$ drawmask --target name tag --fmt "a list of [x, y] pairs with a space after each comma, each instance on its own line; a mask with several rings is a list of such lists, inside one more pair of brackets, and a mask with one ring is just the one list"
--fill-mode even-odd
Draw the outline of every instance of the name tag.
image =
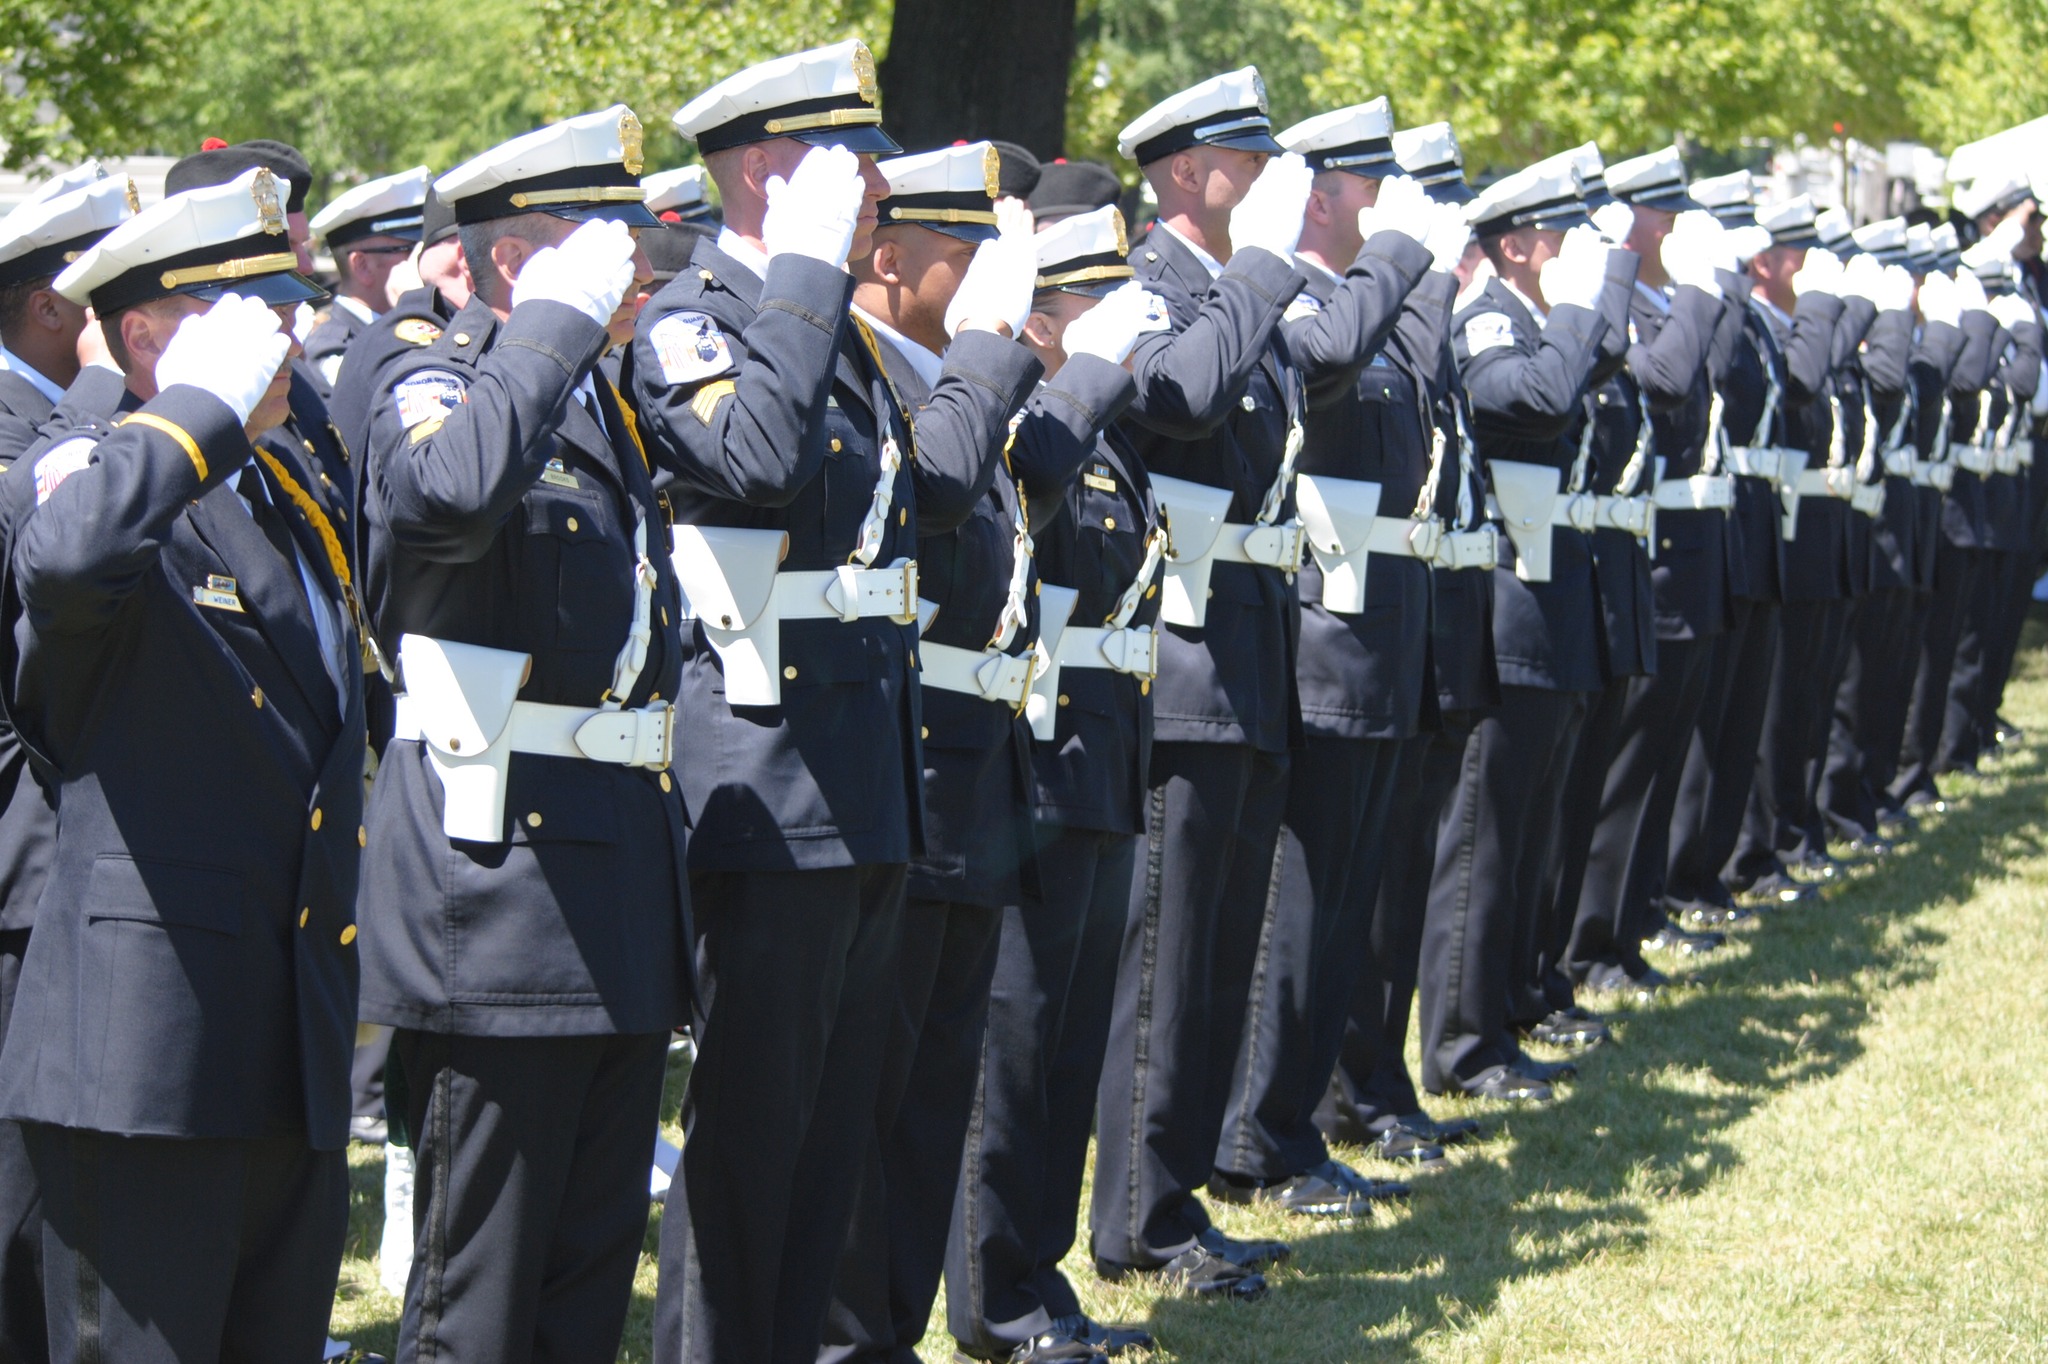
[[205, 585], [192, 587], [192, 600], [196, 604], [216, 609], [242, 613], [244, 609], [239, 599], [237, 581], [232, 577], [221, 575], [209, 575]]
[[1088, 487], [1102, 492], [1114, 494], [1117, 490], [1117, 485], [1113, 479], [1092, 473], [1083, 473], [1082, 478], [1083, 483]]
[[572, 489], [580, 489], [580, 483], [576, 477], [565, 470], [563, 463], [560, 459], [550, 459], [541, 476], [541, 481], [550, 485]]

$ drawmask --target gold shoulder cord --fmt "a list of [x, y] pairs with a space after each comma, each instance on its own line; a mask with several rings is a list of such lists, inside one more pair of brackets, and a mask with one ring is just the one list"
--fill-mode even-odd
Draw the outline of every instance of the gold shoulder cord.
[[313, 526], [321, 541], [333, 573], [341, 586], [343, 601], [358, 635], [366, 671], [382, 668], [381, 653], [368, 626], [355, 589], [344, 549], [331, 521], [319, 504], [293, 477], [285, 465], [267, 450], [257, 445], [254, 452], [274, 477], [288, 498]]
[[914, 421], [883, 361], [877, 340], [869, 324], [857, 314], [849, 313], [850, 317], [856, 327], [869, 354], [882, 378], [907, 432], [911, 437], [913, 458], [915, 454]]
[[616, 386], [607, 378], [600, 376], [608, 389], [622, 417], [628, 436], [643, 462], [643, 467], [651, 473], [651, 465], [640, 432], [637, 416]]

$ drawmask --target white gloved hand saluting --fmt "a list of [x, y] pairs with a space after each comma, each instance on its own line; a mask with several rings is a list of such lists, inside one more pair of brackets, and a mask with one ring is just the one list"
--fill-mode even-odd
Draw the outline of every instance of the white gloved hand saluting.
[[844, 267], [858, 224], [866, 189], [857, 155], [842, 147], [814, 147], [808, 151], [788, 178], [772, 176], [766, 184], [767, 204], [762, 227], [763, 246], [769, 258], [789, 254], [804, 256], [835, 267]]
[[1865, 251], [1853, 256], [1845, 268], [1837, 290], [1838, 296], [1844, 299], [1861, 298], [1881, 309], [1885, 289], [1883, 265], [1873, 256]]
[[159, 391], [179, 384], [198, 388], [218, 398], [234, 412], [239, 425], [246, 425], [285, 361], [292, 340], [273, 308], [260, 299], [230, 293], [224, 295], [205, 312], [185, 316], [157, 361], [154, 375]]
[[1921, 282], [1919, 288], [1919, 303], [1922, 316], [1929, 323], [1942, 323], [1952, 326], [1960, 325], [1962, 310], [1961, 300], [1954, 281], [1948, 276], [1939, 272], [1929, 272]]
[[1990, 312], [1989, 301], [1983, 286], [1973, 273], [1959, 271], [1954, 281], [1961, 312]]
[[1062, 339], [1062, 348], [1068, 356], [1090, 355], [1120, 365], [1128, 358], [1139, 337], [1150, 332], [1164, 330], [1171, 324], [1164, 301], [1133, 279], [1107, 294], [1091, 309], [1069, 321]]
[[1433, 205], [1420, 185], [1409, 176], [1395, 175], [1381, 180], [1375, 205], [1359, 210], [1358, 225], [1363, 238], [1368, 241], [1379, 232], [1399, 231], [1420, 245], [1427, 245], [1427, 236], [1433, 216]]
[[1033, 220], [1027, 206], [1020, 200], [1010, 199], [997, 202], [998, 236], [979, 245], [946, 312], [945, 327], [949, 338], [971, 323], [993, 330], [998, 322], [1009, 326], [1011, 336], [1020, 336], [1029, 312], [1037, 275]]
[[1539, 273], [1539, 286], [1548, 307], [1571, 305], [1595, 309], [1606, 284], [1606, 269], [1611, 250], [1596, 228], [1581, 225], [1567, 232], [1558, 255], [1543, 265]]
[[514, 285], [513, 304], [515, 311], [523, 302], [552, 301], [574, 307], [599, 325], [607, 324], [633, 283], [635, 243], [628, 226], [614, 220], [594, 219], [584, 222], [556, 246], [540, 249], [526, 260]]
[[1717, 299], [1722, 295], [1716, 272], [1719, 244], [1695, 223], [1689, 223], [1682, 215], [1660, 245], [1659, 256], [1664, 269], [1674, 286], [1699, 288]]
[[2007, 331], [2012, 331], [2019, 325], [2039, 322], [2039, 316], [2030, 302], [2019, 294], [2004, 294], [1990, 300], [1989, 311]]
[[1290, 262], [1301, 236], [1304, 212], [1314, 175], [1301, 156], [1290, 153], [1270, 159], [1244, 198], [1230, 213], [1229, 232], [1233, 253], [1258, 247]]
[[1804, 297], [1809, 294], [1836, 295], [1844, 270], [1840, 261], [1830, 250], [1816, 246], [1809, 249], [1804, 263], [1792, 279], [1795, 297]]
[[1593, 211], [1591, 215], [1595, 229], [1613, 245], [1620, 246], [1634, 230], [1634, 212], [1630, 205], [1614, 200]]
[[1896, 264], [1883, 267], [1880, 293], [1875, 301], [1880, 311], [1891, 311], [1908, 309], [1912, 306], [1917, 286], [1912, 273], [1904, 267]]
[[1694, 209], [1679, 213], [1673, 231], [1683, 231], [1698, 250], [1706, 255], [1713, 268], [1718, 271], [1736, 272], [1740, 268], [1734, 238], [1726, 225], [1707, 211]]
[[1472, 235], [1461, 205], [1445, 203], [1431, 205], [1431, 221], [1423, 244], [1432, 254], [1432, 270], [1447, 273], [1454, 272], [1470, 243]]

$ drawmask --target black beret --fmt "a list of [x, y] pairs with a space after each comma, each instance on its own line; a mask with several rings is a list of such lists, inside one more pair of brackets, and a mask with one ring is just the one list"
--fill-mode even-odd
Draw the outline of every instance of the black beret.
[[303, 212], [312, 177], [311, 166], [298, 150], [277, 140], [257, 139], [196, 152], [175, 162], [165, 177], [166, 196], [196, 188], [230, 183], [249, 169], [265, 167], [289, 183], [289, 194], [283, 207], [287, 213]]
[[1108, 166], [1088, 161], [1058, 161], [1042, 166], [1037, 185], [1029, 197], [1029, 205], [1035, 217], [1042, 221], [1085, 213], [1117, 202], [1123, 192], [1122, 182]]
[[1001, 196], [1027, 199], [1040, 181], [1042, 165], [1029, 150], [1016, 143], [1000, 140], [991, 140], [991, 145], [1000, 153], [999, 187]]

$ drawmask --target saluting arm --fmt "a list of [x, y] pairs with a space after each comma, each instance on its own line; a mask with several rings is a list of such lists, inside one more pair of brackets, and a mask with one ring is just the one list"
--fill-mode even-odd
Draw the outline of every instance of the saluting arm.
[[1787, 373], [1785, 400], [1791, 406], [1803, 406], [1825, 396], [1832, 369], [1832, 336], [1843, 307], [1840, 299], [1815, 291], [1798, 298], [1790, 335], [1783, 348]]
[[1288, 262], [1263, 248], [1238, 251], [1198, 305], [1164, 280], [1142, 279], [1145, 286], [1166, 297], [1177, 315], [1195, 314], [1184, 330], [1142, 338], [1130, 358], [1138, 392], [1128, 415], [1141, 426], [1173, 439], [1195, 439], [1207, 434], [1223, 421], [1240, 398], [1285, 309], [1301, 289], [1305, 277]]
[[1011, 451], [1011, 465], [1025, 489], [1030, 528], [1036, 533], [1056, 520], [1067, 504], [1067, 496], [1076, 477], [1095, 450], [1098, 436], [1134, 399], [1137, 385], [1127, 370], [1096, 355], [1072, 355], [1053, 379], [1040, 386], [1026, 403]]
[[1892, 395], [1902, 392], [1907, 382], [1908, 364], [1912, 346], [1912, 315], [1907, 309], [1891, 309], [1878, 313], [1864, 337], [1862, 360], [1864, 374], [1874, 394]]
[[1002, 452], [1009, 439], [1009, 423], [1043, 373], [1043, 365], [1022, 345], [987, 330], [962, 330], [946, 350], [944, 367], [928, 403], [917, 413], [912, 470], [917, 499], [917, 531], [922, 536], [953, 530], [968, 518], [1002, 465]]
[[2016, 401], [2030, 401], [2038, 390], [2043, 368], [2043, 329], [2039, 321], [2022, 321], [2013, 326], [2010, 332], [2012, 344], [2001, 360], [1997, 377], [2012, 390]]
[[1291, 358], [1303, 373], [1312, 407], [1347, 393], [1358, 372], [1385, 344], [1401, 318], [1403, 304], [1429, 270], [1432, 258], [1428, 250], [1404, 232], [1382, 231], [1368, 239], [1322, 309], [1283, 323], [1280, 328]]
[[1516, 437], [1550, 440], [1566, 431], [1578, 417], [1599, 342], [1608, 329], [1599, 312], [1572, 304], [1562, 304], [1550, 311], [1533, 353], [1524, 353], [1510, 344], [1487, 345], [1476, 352], [1472, 350], [1472, 323], [1497, 310], [1488, 301], [1468, 309], [1463, 323], [1453, 332], [1453, 346], [1475, 421], [1509, 429]]

